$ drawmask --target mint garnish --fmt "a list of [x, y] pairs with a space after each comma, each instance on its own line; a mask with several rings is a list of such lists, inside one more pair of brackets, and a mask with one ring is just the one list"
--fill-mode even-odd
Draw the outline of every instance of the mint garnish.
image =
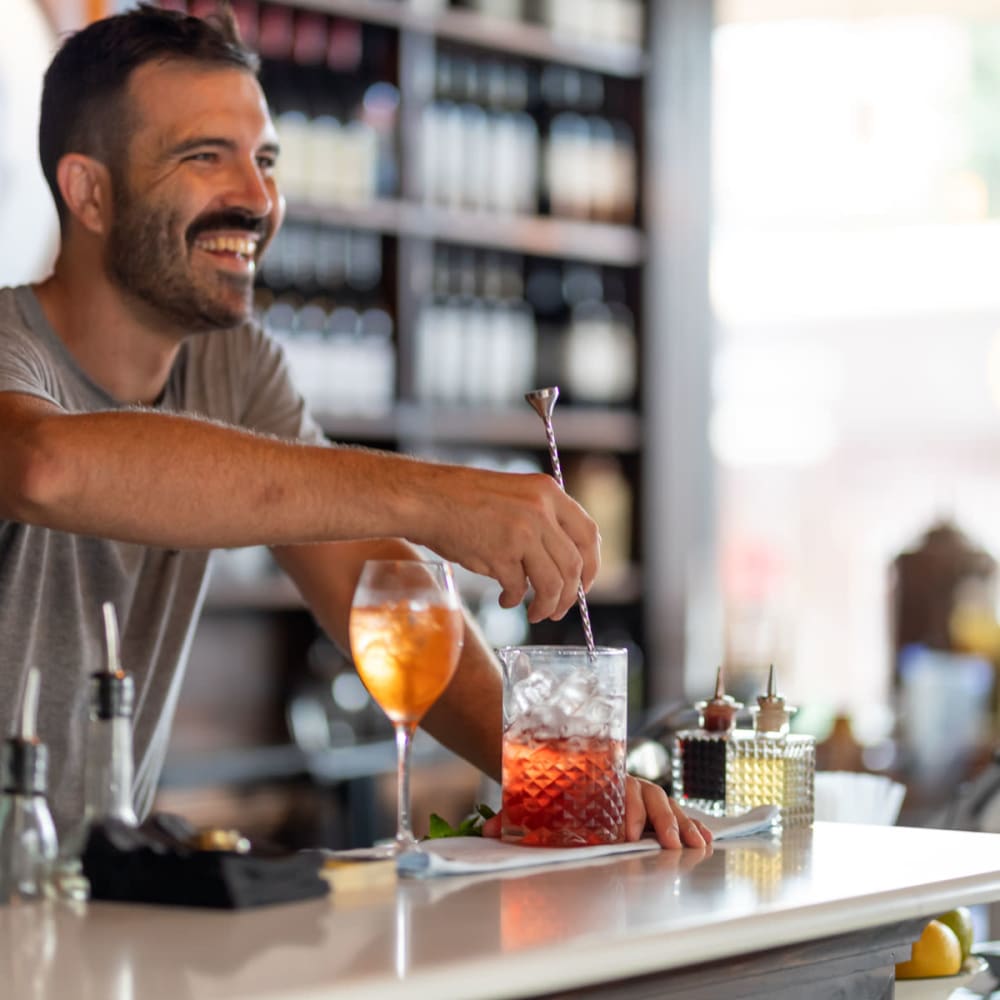
[[446, 820], [436, 813], [431, 813], [429, 821], [429, 833], [426, 839], [434, 839], [450, 837], [473, 836], [482, 836], [482, 826], [485, 821], [493, 817], [495, 813], [487, 804], [481, 803], [475, 807], [475, 811], [464, 818], [456, 827], [452, 827]]

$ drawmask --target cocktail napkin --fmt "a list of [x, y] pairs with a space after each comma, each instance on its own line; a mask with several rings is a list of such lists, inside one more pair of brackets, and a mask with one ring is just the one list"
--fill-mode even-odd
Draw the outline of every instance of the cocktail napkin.
[[[580, 862], [603, 856], [660, 849], [657, 841], [647, 838], [634, 842], [573, 848], [526, 847], [507, 843], [492, 838], [472, 837], [455, 837], [424, 841], [419, 851], [404, 854], [397, 859], [397, 870], [400, 875], [414, 877], [483, 873], [571, 862]], [[685, 812], [705, 823], [716, 839], [746, 835], [769, 829], [778, 813], [777, 806], [762, 806], [738, 817], [714, 817], [689, 809]]]
[[422, 877], [489, 872], [569, 862], [578, 862], [608, 855], [658, 849], [658, 843], [651, 839], [622, 843], [569, 848], [526, 847], [507, 843], [494, 838], [474, 837], [451, 837], [423, 842], [419, 850], [401, 855], [397, 860], [397, 870], [400, 875]]
[[779, 817], [780, 809], [777, 805], [761, 805], [739, 815], [720, 817], [710, 815], [690, 806], [684, 806], [684, 811], [688, 816], [701, 822], [712, 832], [715, 840], [730, 839], [757, 834], [769, 831]]

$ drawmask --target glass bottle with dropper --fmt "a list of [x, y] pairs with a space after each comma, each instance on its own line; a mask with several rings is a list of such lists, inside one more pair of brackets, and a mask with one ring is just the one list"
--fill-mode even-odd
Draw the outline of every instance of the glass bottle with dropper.
[[37, 899], [45, 894], [58, 851], [57, 835], [47, 802], [47, 746], [38, 739], [36, 727], [40, 672], [34, 667], [29, 670], [22, 700], [19, 732], [5, 741], [0, 752], [0, 783], [2, 790], [0, 801], [0, 904], [16, 899]]
[[809, 735], [789, 733], [790, 719], [797, 709], [789, 705], [777, 691], [774, 664], [769, 671], [766, 694], [758, 696], [756, 705], [751, 708], [754, 729], [750, 732], [737, 730], [728, 746], [726, 805], [726, 814], [737, 814], [760, 805], [773, 804], [780, 806], [779, 822], [785, 828], [810, 825], [814, 814], [815, 738]]
[[714, 815], [724, 815], [727, 796], [727, 747], [735, 725], [736, 715], [743, 705], [725, 693], [721, 666], [717, 673], [715, 692], [712, 699], [696, 703], [694, 707], [699, 713], [698, 728], [678, 731], [675, 736], [673, 758], [673, 795], [683, 804], [692, 806]]
[[113, 819], [134, 827], [138, 822], [133, 805], [133, 777], [132, 714], [134, 699], [133, 677], [122, 669], [119, 630], [114, 605], [105, 601], [103, 608], [106, 650], [106, 670], [93, 673], [90, 679], [90, 702], [84, 778], [85, 802], [83, 817], [68, 837], [62, 856], [67, 862], [78, 861], [85, 849], [91, 828], [97, 823]]

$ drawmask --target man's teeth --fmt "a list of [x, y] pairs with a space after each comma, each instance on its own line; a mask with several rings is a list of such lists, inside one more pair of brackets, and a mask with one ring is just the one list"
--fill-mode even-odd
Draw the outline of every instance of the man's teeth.
[[258, 242], [256, 238], [238, 237], [203, 237], [196, 240], [195, 244], [197, 248], [211, 252], [225, 252], [237, 254], [244, 257], [253, 257], [256, 252]]

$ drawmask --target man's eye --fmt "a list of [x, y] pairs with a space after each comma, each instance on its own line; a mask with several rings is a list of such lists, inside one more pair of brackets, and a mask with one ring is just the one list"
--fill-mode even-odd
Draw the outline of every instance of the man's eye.
[[208, 151], [204, 151], [191, 154], [184, 158], [188, 161], [210, 163], [216, 162], [218, 158], [218, 154]]
[[275, 169], [277, 162], [276, 157], [267, 155], [257, 157], [257, 163], [260, 169], [266, 171], [270, 171]]

